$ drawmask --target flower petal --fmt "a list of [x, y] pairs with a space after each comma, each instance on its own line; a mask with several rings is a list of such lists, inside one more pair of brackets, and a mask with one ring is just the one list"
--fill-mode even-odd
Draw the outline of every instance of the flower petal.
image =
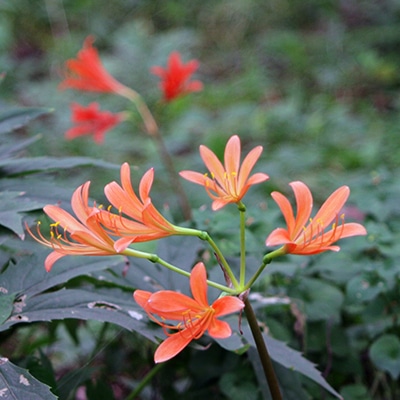
[[230, 296], [223, 296], [225, 297], [218, 298], [212, 305], [212, 307], [215, 311], [215, 315], [216, 317], [234, 313], [243, 309], [244, 308], [244, 304], [242, 300], [241, 301], [238, 297]]
[[343, 207], [348, 198], [350, 194], [350, 190], [348, 186], [342, 186], [333, 192], [323, 204], [315, 216], [313, 220], [320, 221], [321, 225], [324, 229], [335, 219]]
[[234, 174], [237, 176], [239, 173], [240, 162], [241, 152], [241, 145], [239, 137], [237, 135], [233, 135], [228, 141], [226, 145], [224, 155], [224, 160], [226, 173], [230, 178]]
[[166, 361], [174, 357], [180, 352], [191, 342], [192, 338], [188, 335], [183, 335], [180, 331], [170, 336], [160, 344], [155, 353], [154, 358], [155, 363], [158, 363]]
[[312, 211], [313, 205], [313, 200], [311, 192], [307, 186], [302, 182], [296, 181], [290, 183], [295, 195], [296, 201], [297, 213], [295, 221], [295, 225], [289, 230], [291, 238], [295, 240], [298, 236], [302, 232], [310, 217]]
[[221, 339], [226, 338], [231, 336], [232, 332], [230, 325], [225, 321], [217, 320], [219, 319], [214, 318], [212, 322], [208, 327], [208, 332], [211, 337]]
[[205, 308], [209, 307], [207, 296], [207, 274], [206, 269], [203, 263], [199, 261], [194, 267], [191, 272], [190, 279], [190, 284], [191, 290], [193, 297], [199, 304], [201, 306]]

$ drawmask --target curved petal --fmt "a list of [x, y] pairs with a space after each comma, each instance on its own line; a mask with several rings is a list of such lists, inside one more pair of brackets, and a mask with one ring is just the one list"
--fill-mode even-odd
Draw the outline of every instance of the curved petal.
[[[182, 312], [190, 311], [197, 312], [204, 310], [194, 299], [181, 293], [176, 292], [169, 290], [161, 290], [163, 291], [156, 292], [152, 295], [148, 302], [148, 306], [151, 311], [156, 314], [167, 319], [175, 319], [182, 320]], [[175, 318], [175, 313], [178, 318]]]
[[155, 363], [158, 363], [166, 361], [174, 357], [180, 352], [191, 342], [192, 338], [188, 335], [184, 335], [180, 332], [174, 334], [169, 337], [163, 342], [160, 345], [157, 349], [155, 353], [154, 358]]
[[225, 296], [216, 300], [212, 305], [212, 307], [215, 311], [215, 315], [216, 317], [234, 313], [243, 309], [244, 308], [244, 304], [242, 300], [241, 301], [238, 297], [230, 296]]
[[200, 145], [200, 154], [203, 161], [209, 171], [212, 175], [212, 178], [215, 178], [219, 183], [222, 187], [224, 185], [225, 177], [226, 172], [222, 164], [217, 157], [210, 149], [203, 145]]
[[239, 188], [243, 187], [247, 180], [251, 172], [251, 171], [261, 155], [263, 148], [262, 146], [258, 146], [256, 147], [250, 151], [244, 159], [241, 166], [240, 165], [240, 170], [238, 178], [238, 184]]
[[151, 292], [140, 290], [135, 290], [135, 291], [133, 294], [134, 299], [139, 306], [146, 310], [147, 303], [152, 294]]
[[207, 182], [212, 180], [205, 175], [197, 172], [186, 170], [179, 172], [179, 175], [183, 178], [189, 181], [203, 186], [207, 186]]
[[121, 253], [126, 250], [129, 245], [131, 245], [134, 240], [134, 237], [130, 236], [131, 237], [123, 237], [117, 240], [114, 244], [114, 248], [116, 252]]
[[199, 261], [194, 267], [191, 272], [190, 279], [190, 286], [193, 297], [199, 304], [205, 308], [209, 307], [207, 296], [207, 274], [206, 269], [203, 263]]
[[145, 202], [149, 197], [150, 191], [153, 183], [154, 177], [154, 168], [150, 168], [143, 176], [140, 182], [139, 187], [139, 194], [142, 201], [143, 202]]
[[61, 227], [68, 230], [68, 231], [72, 232], [76, 230], [83, 230], [86, 228], [79, 222], [70, 214], [68, 212], [57, 206], [51, 205], [46, 205], [43, 209], [46, 214], [54, 221], [60, 223]]
[[237, 135], [233, 135], [228, 141], [225, 148], [224, 157], [224, 161], [226, 174], [230, 177], [233, 175], [238, 175], [240, 166], [241, 149], [241, 145], [239, 137]]
[[208, 332], [211, 337], [223, 339], [231, 336], [232, 332], [230, 325], [225, 321], [221, 321], [217, 319], [214, 318], [212, 322], [208, 327]]
[[212, 210], [215, 211], [216, 211], [222, 208], [226, 205], [230, 203], [232, 203], [233, 200], [231, 199], [226, 200], [219, 198], [218, 200], [218, 198], [214, 200], [212, 204]]
[[62, 254], [58, 252], [54, 251], [53, 252], [49, 254], [46, 258], [44, 263], [45, 269], [48, 272], [50, 272], [55, 262], [66, 255], [67, 254]]
[[273, 192], [272, 191], [271, 196], [277, 204], [279, 207], [282, 213], [286, 223], [288, 229], [287, 230], [289, 237], [292, 238], [292, 234], [295, 224], [295, 219], [292, 206], [291, 205], [288, 199], [282, 194], [278, 192]]
[[250, 177], [245, 184], [246, 187], [249, 187], [253, 185], [261, 183], [269, 179], [269, 177], [267, 174], [263, 173], [256, 173]]
[[299, 234], [303, 232], [303, 229], [306, 225], [309, 220], [312, 211], [313, 205], [313, 200], [311, 192], [307, 186], [302, 182], [296, 181], [289, 184], [292, 188], [295, 195], [297, 211], [296, 219], [295, 220], [295, 224], [290, 233], [292, 239], [295, 241]]
[[292, 241], [287, 230], [283, 228], [276, 228], [276, 229], [272, 231], [269, 235], [266, 240], [266, 246], [271, 247], [269, 246], [274, 246], [284, 244], [291, 243]]
[[323, 204], [315, 216], [313, 220], [320, 221], [321, 225], [324, 229], [335, 219], [343, 207], [350, 194], [350, 189], [346, 186], [342, 186], [333, 192]]

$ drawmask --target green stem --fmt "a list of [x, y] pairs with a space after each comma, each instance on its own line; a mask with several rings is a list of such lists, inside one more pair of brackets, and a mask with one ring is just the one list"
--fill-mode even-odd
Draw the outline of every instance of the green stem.
[[249, 280], [244, 286], [244, 290], [251, 288], [251, 287], [267, 265], [275, 258], [282, 255], [286, 254], [286, 251], [284, 246], [272, 252], [265, 255], [263, 259], [263, 261], [261, 265], [253, 276]]
[[[146, 259], [153, 263], [157, 263], [163, 266], [172, 271], [187, 277], [190, 279], [191, 273], [173, 265], [162, 259], [157, 254], [141, 252], [130, 248], [128, 248], [121, 254], [138, 258]], [[207, 279], [207, 284], [212, 287], [216, 288], [224, 292], [231, 294], [237, 294], [237, 291], [224, 285], [218, 283]]]
[[252, 333], [260, 359], [268, 384], [272, 398], [272, 400], [283, 400], [280, 390], [278, 381], [275, 372], [273, 368], [272, 362], [263, 337], [255, 314], [250, 302], [247, 297], [245, 301], [245, 308], [244, 310]]
[[245, 282], [246, 262], [246, 256], [245, 233], [245, 227], [246, 209], [245, 205], [240, 201], [237, 205], [240, 212], [240, 286], [244, 286]]
[[231, 288], [231, 293], [238, 293], [242, 292], [241, 287], [241, 286], [237, 280], [224, 256], [216, 244], [211, 237], [207, 232], [202, 232], [202, 235], [198, 237], [203, 240], [207, 241], [214, 251], [222, 267], [229, 278], [232, 284], [236, 290], [232, 291], [232, 289]]
[[143, 121], [147, 132], [155, 141], [162, 160], [168, 172], [172, 188], [176, 191], [181, 209], [185, 220], [191, 220], [192, 214], [189, 202], [175, 168], [173, 160], [164, 142], [162, 135], [161, 135], [157, 124], [154, 118], [146, 104], [138, 93], [132, 89], [128, 88], [121, 94], [133, 102]]
[[145, 376], [141, 381], [137, 387], [133, 390], [125, 400], [131, 400], [136, 398], [148, 384], [151, 380], [159, 371], [165, 364], [166, 363], [159, 363], [154, 366]]

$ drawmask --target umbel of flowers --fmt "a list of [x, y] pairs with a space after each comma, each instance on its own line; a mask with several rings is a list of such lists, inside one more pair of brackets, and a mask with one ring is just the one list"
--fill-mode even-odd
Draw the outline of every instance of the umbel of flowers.
[[[45, 238], [38, 227], [37, 236], [28, 228], [29, 233], [40, 243], [52, 249], [45, 262], [46, 271], [50, 271], [57, 260], [68, 255], [104, 256], [117, 254], [148, 259], [189, 276], [193, 299], [178, 293], [167, 290], [154, 294], [137, 290], [134, 296], [139, 305], [143, 307], [152, 319], [168, 330], [177, 330], [160, 347], [156, 354], [156, 362], [165, 361], [178, 353], [192, 340], [197, 339], [207, 331], [211, 337], [222, 338], [229, 336], [231, 331], [218, 317], [241, 310], [245, 305], [238, 297], [226, 296], [209, 305], [206, 295], [206, 273], [203, 263], [197, 264], [190, 275], [153, 255], [135, 250], [134, 243], [154, 240], [174, 235], [196, 236], [209, 242], [218, 256], [230, 281], [226, 287], [211, 282], [212, 286], [218, 287], [230, 294], [237, 296], [249, 289], [255, 281], [243, 282], [245, 271], [237, 278], [214, 242], [206, 232], [175, 225], [165, 219], [152, 203], [150, 192], [155, 172], [151, 168], [141, 178], [137, 195], [132, 186], [130, 166], [125, 162], [121, 167], [121, 184], [113, 182], [106, 185], [104, 191], [111, 206], [106, 209], [95, 204], [89, 205], [89, 182], [84, 183], [73, 194], [71, 204], [75, 217], [57, 205], [47, 205], [43, 211], [55, 222], [51, 225], [50, 238]], [[286, 228], [276, 228], [266, 239], [267, 246], [283, 245], [268, 255], [270, 259], [287, 253], [309, 255], [329, 250], [338, 251], [340, 247], [334, 244], [341, 238], [366, 234], [365, 228], [357, 223], [345, 223], [341, 210], [349, 195], [349, 188], [344, 186], [336, 190], [321, 207], [314, 218], [310, 218], [313, 205], [313, 198], [307, 186], [301, 182], [291, 182], [297, 202], [297, 215], [295, 216], [289, 201], [285, 196], [273, 191], [272, 196], [282, 210], [286, 223]], [[269, 176], [263, 173], [250, 174], [260, 155], [263, 147], [257, 146], [241, 161], [241, 149], [239, 136], [232, 136], [226, 146], [223, 165], [212, 151], [201, 145], [201, 155], [209, 171], [209, 175], [191, 171], [182, 171], [181, 176], [204, 187], [213, 202], [213, 209], [218, 210], [230, 203], [236, 203], [240, 210], [244, 210], [243, 198], [251, 186], [267, 180]], [[179, 321], [173, 326], [164, 321]], [[260, 267], [260, 273], [266, 264], [265, 260]]]
[[[270, 177], [264, 172], [252, 172], [263, 151], [262, 146], [256, 146], [242, 159], [241, 139], [236, 135], [231, 136], [226, 145], [222, 162], [207, 146], [200, 146], [200, 155], [208, 171], [181, 171], [178, 176], [175, 172], [172, 159], [167, 151], [153, 115], [139, 94], [112, 77], [103, 66], [97, 51], [93, 46], [93, 38], [88, 36], [76, 59], [67, 60], [61, 89], [72, 89], [91, 92], [103, 92], [125, 97], [133, 102], [142, 118], [146, 132], [156, 141], [161, 157], [170, 173], [171, 185], [176, 190], [185, 219], [190, 219], [190, 208], [180, 182], [180, 177], [203, 187], [212, 201], [211, 210], [220, 212], [225, 206], [236, 204], [239, 214], [240, 267], [238, 274], [234, 273], [225, 256], [212, 238], [207, 232], [181, 226], [168, 221], [154, 205], [150, 193], [155, 173], [152, 167], [139, 179], [138, 190], [133, 189], [130, 166], [126, 162], [121, 165], [119, 182], [111, 182], [105, 186], [104, 193], [110, 205], [106, 207], [89, 203], [89, 181], [74, 190], [71, 201], [74, 216], [58, 205], [46, 205], [44, 211], [52, 221], [49, 237], [41, 232], [39, 223], [35, 234], [27, 225], [27, 230], [35, 240], [52, 250], [45, 261], [45, 269], [50, 272], [60, 258], [71, 255], [98, 256], [121, 255], [145, 259], [188, 277], [193, 298], [165, 288], [155, 293], [144, 291], [139, 288], [134, 292], [134, 299], [146, 312], [151, 320], [162, 326], [167, 337], [160, 345], [155, 354], [155, 362], [163, 362], [177, 355], [192, 341], [198, 339], [205, 333], [214, 338], [222, 339], [231, 336], [231, 326], [221, 318], [228, 314], [245, 312], [274, 400], [281, 398], [279, 388], [261, 332], [247, 295], [253, 285], [268, 264], [275, 258], [286, 254], [311, 255], [327, 251], [339, 251], [338, 240], [367, 233], [360, 223], [346, 222], [342, 209], [350, 194], [348, 186], [341, 186], [331, 194], [312, 218], [313, 196], [305, 183], [298, 181], [290, 183], [296, 201], [296, 213], [287, 197], [277, 191], [270, 194], [281, 210], [286, 226], [277, 228], [270, 233], [265, 233], [267, 247], [280, 246], [264, 256], [257, 271], [250, 279], [246, 280], [245, 196], [252, 186], [266, 182]], [[210, 247], [222, 269], [226, 285], [208, 280], [205, 265], [200, 261], [188, 272], [153, 254], [134, 249], [136, 243], [156, 240], [178, 235], [198, 237]], [[196, 59], [184, 64], [178, 51], [170, 55], [166, 68], [156, 66], [150, 71], [161, 79], [159, 85], [165, 105], [179, 97], [202, 89], [202, 82], [191, 79], [198, 67]], [[83, 135], [93, 134], [94, 142], [101, 143], [106, 132], [128, 118], [126, 112], [100, 111], [100, 105], [94, 102], [85, 107], [76, 103], [71, 104], [73, 122], [77, 124], [66, 132], [66, 137], [70, 139]], [[221, 290], [221, 296], [210, 303], [207, 297], [207, 285]]]

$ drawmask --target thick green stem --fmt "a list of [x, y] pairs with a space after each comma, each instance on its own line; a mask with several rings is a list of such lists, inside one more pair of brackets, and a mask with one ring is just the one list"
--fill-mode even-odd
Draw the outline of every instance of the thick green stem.
[[150, 381], [158, 372], [165, 364], [166, 363], [159, 363], [154, 366], [147, 374], [142, 380], [139, 384], [128, 396], [125, 400], [131, 400], [136, 398], [149, 383]]
[[283, 400], [280, 390], [279, 385], [266, 345], [255, 314], [250, 302], [247, 298], [245, 301], [245, 309], [244, 309], [258, 352], [265, 376], [267, 380], [271, 395], [273, 400]]

